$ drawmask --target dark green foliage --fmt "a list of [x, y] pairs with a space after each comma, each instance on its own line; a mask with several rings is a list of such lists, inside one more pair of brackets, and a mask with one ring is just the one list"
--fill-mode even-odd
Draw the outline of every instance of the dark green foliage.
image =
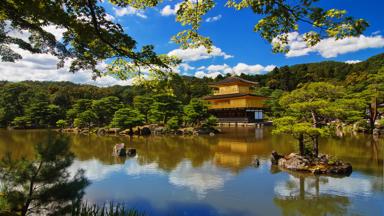
[[178, 116], [174, 116], [172, 117], [168, 120], [166, 124], [166, 128], [169, 130], [176, 130], [180, 128], [181, 126], [181, 121], [179, 117]]
[[84, 188], [88, 185], [88, 181], [84, 176], [84, 172], [79, 170], [71, 176], [67, 169], [73, 162], [74, 156], [69, 150], [69, 144], [68, 139], [61, 137], [55, 137], [51, 135], [46, 142], [35, 145], [36, 156], [31, 160], [24, 158], [17, 160], [13, 160], [9, 154], [0, 161], [0, 180], [2, 184], [1, 192], [3, 196], [3, 203], [6, 201], [7, 211], [15, 213], [19, 215], [33, 214], [40, 215], [63, 215], [71, 212], [72, 206], [74, 202], [79, 202], [84, 194]]
[[112, 127], [125, 129], [127, 128], [131, 129], [136, 126], [138, 126], [144, 123], [144, 117], [138, 110], [130, 108], [122, 108], [118, 110], [115, 113], [110, 126]]
[[165, 124], [168, 120], [170, 118], [177, 115], [181, 114], [182, 110], [182, 105], [181, 103], [175, 96], [167, 94], [158, 94], [154, 96], [154, 102], [151, 107], [150, 112], [150, 117], [152, 122], [161, 122]]
[[208, 103], [205, 101], [200, 99], [194, 98], [193, 98], [188, 105], [184, 106], [184, 119], [186, 123], [191, 125], [193, 126], [200, 125], [202, 121], [208, 118], [209, 117], [208, 108]]

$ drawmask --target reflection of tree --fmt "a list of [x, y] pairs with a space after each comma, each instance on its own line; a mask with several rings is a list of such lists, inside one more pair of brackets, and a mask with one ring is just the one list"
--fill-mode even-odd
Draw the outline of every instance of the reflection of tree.
[[81, 170], [77, 171], [73, 178], [70, 178], [70, 174], [67, 170], [73, 162], [74, 156], [69, 150], [69, 143], [67, 139], [53, 137], [49, 136], [47, 141], [39, 144], [35, 145], [35, 156], [31, 159], [27, 159], [23, 157], [18, 159], [13, 159], [10, 154], [0, 161], [0, 179], [2, 186], [1, 190], [6, 209], [18, 215], [27, 215], [32, 214], [41, 215], [62, 215], [70, 213], [74, 201], [80, 202], [84, 192], [84, 188], [88, 185], [88, 181], [84, 176]]
[[295, 174], [295, 176], [287, 181], [284, 188], [277, 188], [276, 195], [274, 199], [274, 203], [281, 208], [283, 215], [344, 215], [347, 213], [347, 209], [350, 204], [348, 197], [328, 194], [320, 194], [320, 185], [327, 183], [327, 178], [323, 178], [319, 176], [307, 176], [300, 174]]

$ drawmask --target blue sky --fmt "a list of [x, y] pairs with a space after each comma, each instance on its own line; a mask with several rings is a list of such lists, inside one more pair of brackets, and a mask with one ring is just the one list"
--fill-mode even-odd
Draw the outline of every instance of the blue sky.
[[[363, 1], [353, 0], [335, 0], [331, 1], [321, 0], [319, 5], [327, 9], [329, 8], [346, 9], [349, 15], [367, 20], [370, 25], [364, 35], [358, 38], [350, 38], [336, 42], [332, 39], [323, 40], [316, 48], [303, 48], [300, 35], [303, 31], [293, 33], [290, 37], [292, 41], [292, 52], [287, 54], [281, 54], [272, 53], [271, 44], [265, 40], [257, 33], [253, 31], [253, 27], [261, 17], [255, 14], [249, 9], [238, 11], [224, 7], [225, 1], [218, 1], [216, 7], [205, 16], [200, 31], [202, 35], [208, 36], [213, 40], [215, 48], [213, 54], [205, 54], [204, 49], [196, 50], [180, 50], [178, 46], [170, 41], [171, 37], [185, 28], [175, 21], [174, 6], [182, 1], [174, 0], [172, 1], [165, 1], [158, 7], [141, 11], [130, 8], [118, 8], [104, 1], [103, 5], [112, 20], [121, 24], [126, 32], [138, 41], [138, 46], [153, 44], [158, 53], [176, 54], [183, 59], [185, 63], [177, 70], [182, 74], [194, 76], [214, 76], [218, 74], [233, 73], [246, 73], [250, 74], [267, 73], [274, 66], [280, 66], [329, 60], [342, 61], [351, 61], [364, 60], [371, 56], [384, 52], [384, 17], [382, 13], [384, 6], [384, 1], [378, 0], [367, 0]], [[0, 63], [0, 79], [14, 80], [18, 81], [24, 79], [49, 80], [67, 80], [80, 83], [89, 83], [86, 76], [75, 75], [74, 77], [64, 74], [66, 70], [52, 71], [51, 74], [60, 73], [57, 77], [52, 75], [46, 77], [39, 72], [39, 76], [30, 75], [22, 76], [10, 75], [8, 71], [16, 69], [8, 63]], [[124, 84], [130, 83], [118, 81], [110, 79], [96, 85]], [[33, 71], [34, 65], [37, 61], [31, 60], [36, 57], [29, 56], [30, 62], [24, 66]]]

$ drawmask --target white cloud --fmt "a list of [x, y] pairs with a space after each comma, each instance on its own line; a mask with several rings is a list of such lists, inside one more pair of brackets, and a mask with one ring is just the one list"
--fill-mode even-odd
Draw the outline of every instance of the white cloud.
[[222, 71], [224, 73], [230, 73], [232, 72], [232, 68], [226, 64], [222, 64], [224, 65], [210, 65], [207, 67], [207, 71], [211, 72], [214, 71]]
[[180, 66], [178, 67], [183, 69], [183, 71], [187, 71], [195, 69], [196, 68], [186, 63], [182, 63], [179, 65]]
[[372, 35], [378, 35], [382, 32], [379, 30], [374, 32], [373, 31]]
[[233, 68], [233, 72], [237, 75], [246, 74], [257, 74], [261, 73], [264, 69], [264, 67], [263, 66], [259, 64], [253, 65], [248, 65], [244, 63], [239, 63]]
[[201, 78], [206, 77], [211, 78], [215, 78], [220, 75], [224, 75], [222, 73], [215, 71], [217, 72], [207, 72], [207, 73], [202, 71], [198, 71], [195, 73], [195, 77]]
[[214, 78], [218, 76], [218, 75], [231, 74], [239, 75], [244, 74], [250, 75], [261, 74], [268, 72], [272, 70], [276, 67], [275, 65], [271, 65], [263, 66], [259, 64], [254, 65], [250, 65], [243, 63], [238, 63], [236, 66], [232, 67], [226, 64], [220, 65], [210, 65], [207, 67], [199, 68], [200, 70], [195, 73], [195, 77], [200, 77], [198, 78], [207, 77]]
[[220, 48], [213, 46], [212, 48], [212, 52], [208, 53], [206, 48], [202, 46], [200, 46], [200, 47], [192, 49], [193, 48], [183, 49], [177, 49], [173, 50], [168, 53], [169, 56], [176, 56], [187, 62], [190, 61], [196, 61], [204, 59], [207, 59], [215, 57], [222, 57], [225, 59], [231, 58], [234, 56], [224, 53]]
[[264, 69], [264, 71], [270, 72], [271, 71], [277, 67], [276, 65], [267, 65]]
[[[99, 86], [124, 85], [131, 85], [133, 81], [131, 80], [120, 80], [111, 76], [104, 76], [95, 80], [92, 80], [92, 73], [89, 71], [79, 71], [75, 73], [70, 73], [69, 71], [70, 61], [66, 62], [63, 68], [57, 68], [58, 59], [56, 57], [49, 54], [32, 54], [29, 52], [13, 46], [12, 48], [18, 53], [22, 55], [24, 58], [14, 63], [10, 62], [2, 62], [0, 65], [0, 80], [17, 81], [31, 80], [38, 81], [68, 81], [76, 83], [89, 84]], [[102, 62], [98, 65], [98, 69], [103, 70], [107, 65]]]
[[360, 60], [348, 60], [344, 62], [348, 64], [354, 64], [359, 63], [362, 61]]
[[181, 3], [176, 4], [172, 9], [172, 6], [171, 5], [167, 5], [163, 8], [162, 9], [160, 12], [162, 16], [169, 16], [176, 15], [176, 14], [180, 7]]
[[119, 8], [115, 8], [114, 6], [113, 10], [115, 11], [115, 15], [119, 17], [129, 15], [135, 15], [142, 18], [147, 18], [143, 10], [139, 10], [134, 8], [130, 6], [126, 6], [128, 7]]
[[[289, 57], [294, 57], [307, 55], [310, 53], [319, 53], [322, 57], [327, 58], [337, 57], [339, 55], [347, 53], [354, 52], [365, 49], [372, 48], [379, 48], [384, 47], [384, 40], [383, 36], [379, 35], [373, 36], [366, 36], [362, 35], [358, 37], [350, 37], [342, 39], [337, 40], [333, 38], [329, 38], [321, 40], [318, 44], [312, 47], [307, 47], [302, 35], [297, 32], [293, 32], [288, 34], [288, 39], [289, 43], [288, 45], [290, 49], [286, 56]], [[276, 38], [273, 42], [277, 42]]]
[[116, 18], [112, 15], [107, 13], [105, 15], [105, 19], [109, 21], [114, 21], [115, 19]]
[[204, 21], [209, 22], [215, 22], [221, 19], [222, 17], [222, 15], [220, 14], [218, 15], [213, 17], [209, 17]]

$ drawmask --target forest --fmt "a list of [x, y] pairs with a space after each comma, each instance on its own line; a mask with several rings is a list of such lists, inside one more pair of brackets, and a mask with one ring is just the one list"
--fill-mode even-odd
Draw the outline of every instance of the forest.
[[[183, 125], [200, 125], [207, 122], [216, 120], [208, 114], [207, 105], [200, 97], [211, 93], [208, 83], [226, 78], [222, 76], [214, 78], [199, 78], [179, 75], [171, 72], [166, 78], [154, 83], [145, 82], [139, 85], [125, 86], [97, 87], [92, 85], [76, 84], [68, 82], [42, 82], [34, 81], [12, 82], [0, 81], [0, 127], [27, 128], [86, 127], [117, 127], [126, 128], [149, 123], [159, 123], [175, 129]], [[254, 89], [255, 94], [269, 97], [267, 115], [268, 119], [290, 116], [289, 112], [304, 113], [309, 110], [317, 110], [317, 121], [312, 124], [324, 124], [331, 121], [338, 120], [346, 124], [360, 122], [361, 127], [368, 131], [374, 128], [376, 122], [379, 118], [383, 103], [384, 63], [384, 54], [379, 54], [359, 63], [351, 64], [330, 61], [279, 67], [264, 75], [241, 75], [242, 78], [258, 82], [259, 86]], [[317, 100], [316, 104], [304, 104], [312, 96]], [[331, 116], [323, 113], [339, 113], [339, 116]], [[323, 91], [322, 96], [320, 89], [325, 89], [330, 92]]]

